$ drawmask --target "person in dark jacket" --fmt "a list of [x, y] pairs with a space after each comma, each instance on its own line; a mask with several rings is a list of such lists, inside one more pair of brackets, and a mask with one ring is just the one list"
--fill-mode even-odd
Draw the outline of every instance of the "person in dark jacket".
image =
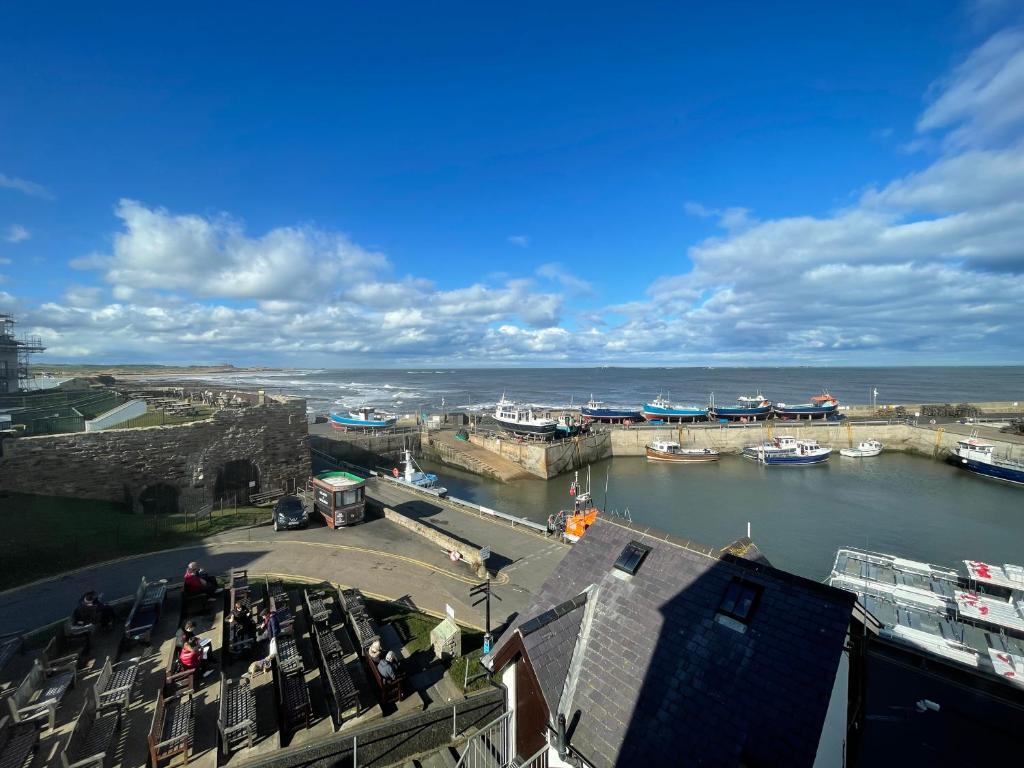
[[115, 615], [112, 607], [102, 602], [99, 596], [93, 589], [84, 594], [79, 603], [74, 610], [72, 616], [73, 623], [77, 625], [87, 625], [91, 624], [106, 628], [110, 627], [113, 623]]
[[188, 618], [183, 625], [177, 630], [176, 637], [176, 647], [180, 649], [190, 640], [196, 637], [196, 626], [194, 620]]
[[379, 672], [383, 681], [392, 681], [398, 678], [398, 660], [396, 655], [393, 651], [389, 651], [384, 658], [379, 661], [377, 665], [378, 672]]
[[257, 639], [262, 642], [263, 641], [271, 640], [276, 638], [280, 632], [280, 624], [275, 611], [265, 608], [260, 612], [261, 623], [260, 630]]

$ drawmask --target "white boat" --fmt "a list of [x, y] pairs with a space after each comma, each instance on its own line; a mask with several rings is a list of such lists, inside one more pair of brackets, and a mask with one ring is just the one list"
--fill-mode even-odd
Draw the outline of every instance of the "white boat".
[[840, 454], [847, 457], [856, 458], [872, 457], [880, 454], [883, 449], [883, 444], [876, 440], [870, 439], [865, 441], [860, 442], [856, 448], [845, 448], [840, 450]]
[[791, 436], [778, 436], [771, 441], [756, 445], [749, 445], [744, 447], [742, 453], [744, 457], [753, 459], [766, 465], [790, 465], [794, 466], [819, 464], [828, 460], [832, 452], [831, 448], [823, 447], [818, 444], [817, 440], [799, 440]]
[[443, 499], [447, 494], [447, 489], [439, 485], [437, 475], [423, 471], [415, 464], [410, 450], [406, 449], [404, 453], [404, 471], [400, 472], [398, 468], [393, 469], [393, 475], [396, 482], [407, 485]]
[[720, 452], [709, 448], [684, 448], [676, 441], [656, 441], [646, 446], [646, 456], [648, 460], [681, 463], [718, 461]]
[[531, 408], [517, 405], [503, 395], [496, 407], [492, 417], [505, 430], [514, 434], [549, 439], [555, 436], [558, 424], [555, 420], [539, 414]]

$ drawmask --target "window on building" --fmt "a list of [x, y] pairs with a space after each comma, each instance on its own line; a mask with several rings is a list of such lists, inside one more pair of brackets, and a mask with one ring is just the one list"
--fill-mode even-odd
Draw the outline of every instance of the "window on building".
[[643, 560], [651, 548], [636, 541], [632, 541], [627, 544], [614, 564], [615, 568], [630, 575], [634, 575], [639, 568]]
[[749, 623], [761, 594], [762, 589], [760, 585], [734, 577], [730, 582], [726, 590], [717, 614], [745, 625]]

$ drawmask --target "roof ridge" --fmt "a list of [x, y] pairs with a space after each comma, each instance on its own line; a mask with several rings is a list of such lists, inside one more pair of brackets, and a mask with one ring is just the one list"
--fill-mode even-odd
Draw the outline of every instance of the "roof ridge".
[[596, 613], [600, 586], [593, 584], [584, 591], [588, 596], [576, 643], [573, 648], [572, 656], [569, 668], [555, 715], [562, 714], [571, 722], [571, 710], [590, 637], [590, 633]]
[[671, 535], [658, 529], [647, 526], [641, 526], [631, 521], [598, 517], [599, 521], [631, 530], [641, 536], [645, 536], [692, 552], [716, 560], [720, 559], [721, 551], [695, 541]]

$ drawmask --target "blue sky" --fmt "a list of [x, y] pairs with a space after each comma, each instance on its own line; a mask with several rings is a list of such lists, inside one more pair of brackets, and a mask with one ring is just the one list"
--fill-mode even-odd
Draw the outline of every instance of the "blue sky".
[[181, 4], [167, 8], [8, 5], [0, 27], [0, 309], [17, 312], [24, 330], [44, 336], [51, 360], [251, 363], [301, 365], [648, 363], [859, 364], [1022, 361], [1019, 317], [1024, 289], [1024, 38], [1016, 3], [987, 0], [968, 3], [763, 4], [522, 4], [513, 9], [474, 4], [335, 4], [286, 9], [271, 4]]

